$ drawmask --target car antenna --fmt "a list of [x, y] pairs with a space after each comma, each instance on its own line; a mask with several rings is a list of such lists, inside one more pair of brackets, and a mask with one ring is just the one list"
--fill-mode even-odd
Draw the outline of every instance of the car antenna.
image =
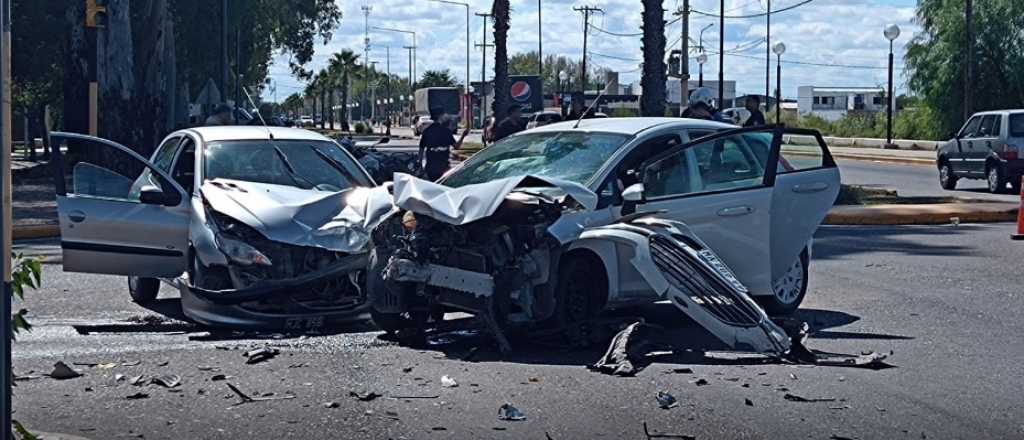
[[242, 90], [250, 104], [253, 108], [256, 115], [260, 120], [263, 126], [266, 130], [270, 139], [273, 140], [274, 138], [272, 131], [269, 128], [266, 122], [251, 96], [248, 92], [247, 87], [241, 87]]
[[577, 128], [580, 123], [599, 101], [601, 97], [603, 97], [607, 88], [603, 89], [595, 99], [580, 116], [577, 120], [573, 127], [573, 129]]

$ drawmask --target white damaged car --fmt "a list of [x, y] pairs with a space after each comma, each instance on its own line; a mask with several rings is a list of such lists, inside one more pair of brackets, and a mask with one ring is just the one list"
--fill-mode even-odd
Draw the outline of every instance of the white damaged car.
[[[774, 126], [740, 129], [716, 122], [669, 118], [592, 119], [554, 124], [513, 135], [479, 152], [435, 183], [397, 174], [392, 192], [397, 209], [372, 231], [367, 286], [374, 321], [387, 331], [426, 327], [448, 310], [461, 310], [483, 318], [505, 349], [503, 328], [549, 324], [565, 328], [584, 323], [605, 309], [668, 300], [733, 348], [783, 355], [790, 346], [785, 334], [765, 313], [784, 314], [796, 310], [806, 293], [812, 236], [836, 198], [840, 184], [839, 171], [819, 133]], [[783, 137], [803, 136], [816, 140], [813, 147], [783, 144]]]
[[[373, 180], [351, 156], [334, 141], [308, 130], [276, 127], [227, 126], [191, 128], [167, 135], [148, 161], [125, 146], [103, 139], [73, 133], [51, 133], [52, 145], [67, 146], [67, 153], [56, 155], [58, 209], [64, 271], [127, 275], [130, 295], [138, 303], [154, 301], [162, 280], [179, 287], [184, 314], [202, 324], [269, 330], [313, 330], [330, 324], [367, 319], [364, 283], [369, 241], [366, 209], [372, 209]], [[380, 188], [384, 213], [392, 206], [385, 188]]]

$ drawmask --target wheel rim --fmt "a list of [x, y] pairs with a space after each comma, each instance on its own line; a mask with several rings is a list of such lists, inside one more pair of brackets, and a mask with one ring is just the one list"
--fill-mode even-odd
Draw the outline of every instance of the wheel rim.
[[138, 278], [133, 276], [129, 276], [128, 278], [129, 290], [133, 292], [137, 291], [137, 286]]
[[990, 168], [988, 172], [988, 179], [989, 189], [994, 192], [999, 189], [998, 186], [998, 172], [996, 168]]
[[804, 273], [803, 258], [797, 258], [784, 275], [773, 283], [776, 299], [783, 304], [792, 304], [798, 299], [803, 289], [803, 285], [805, 280]]
[[949, 165], [943, 165], [940, 169], [940, 183], [944, 186], [948, 185], [950, 174]]

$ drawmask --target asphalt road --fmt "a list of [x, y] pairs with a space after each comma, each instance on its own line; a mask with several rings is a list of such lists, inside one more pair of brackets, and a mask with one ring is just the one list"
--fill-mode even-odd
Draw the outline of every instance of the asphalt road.
[[[471, 360], [461, 360], [481, 341], [464, 333], [441, 335], [422, 348], [400, 346], [365, 328], [343, 329], [336, 334], [256, 340], [237, 335], [213, 335], [158, 318], [178, 315], [176, 293], [167, 290], [152, 311], [129, 302], [123, 278], [62, 273], [55, 242], [20, 243], [19, 251], [48, 256], [43, 289], [29, 293], [25, 304], [36, 330], [20, 336], [14, 347], [16, 374], [35, 375], [49, 371], [53, 362], [120, 363], [140, 361], [138, 366], [78, 367], [86, 376], [62, 381], [42, 377], [19, 382], [14, 394], [15, 417], [32, 429], [98, 438], [546, 438], [644, 438], [643, 423], [652, 431], [708, 438], [1019, 438], [1024, 435], [1024, 378], [1019, 373], [1024, 357], [1020, 336], [1024, 331], [1024, 276], [1013, 270], [1024, 254], [1021, 243], [1008, 240], [1011, 224], [904, 227], [824, 227], [817, 233], [810, 290], [799, 316], [816, 330], [808, 345], [831, 352], [892, 351], [889, 370], [781, 365], [758, 358], [699, 353], [722, 347], [669, 305], [621, 312], [625, 315], [639, 314], [668, 328], [662, 337], [674, 345], [674, 353], [662, 356], [635, 378], [617, 378], [589, 372], [582, 366], [597, 359], [604, 349], [569, 350], [532, 341], [516, 341], [517, 351], [502, 358], [484, 343]], [[183, 383], [171, 391], [155, 385], [136, 387], [114, 377], [176, 373]], [[282, 355], [260, 364], [245, 365], [242, 350], [265, 343], [280, 347]], [[495, 418], [499, 405], [510, 401], [527, 415], [526, 421], [508, 422]], [[119, 324], [122, 331], [79, 335], [71, 325]], [[675, 395], [681, 406], [667, 410], [658, 409], [654, 396], [660, 389]], [[295, 398], [244, 403], [227, 388], [228, 381], [248, 395]], [[385, 396], [365, 402], [349, 397], [349, 391], [378, 393]], [[783, 398], [786, 393], [812, 398], [835, 398], [827, 402], [795, 402]], [[452, 376], [460, 386], [446, 389], [439, 384], [442, 375]], [[692, 373], [665, 373], [674, 368], [692, 368]], [[126, 397], [142, 392], [148, 397], [132, 400]], [[213, 381], [216, 374], [228, 375], [227, 381]]]
[[843, 183], [892, 189], [896, 189], [900, 196], [914, 197], [923, 196], [939, 196], [1002, 201], [1019, 201], [1019, 195], [1007, 194], [992, 194], [987, 191], [985, 181], [961, 179], [955, 190], [949, 191], [942, 189], [939, 184], [937, 168], [932, 166], [904, 164], [888, 162], [838, 159]]

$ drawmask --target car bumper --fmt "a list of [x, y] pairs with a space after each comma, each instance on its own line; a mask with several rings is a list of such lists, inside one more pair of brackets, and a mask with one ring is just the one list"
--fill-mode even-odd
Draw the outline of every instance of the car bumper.
[[176, 283], [181, 293], [183, 313], [200, 324], [238, 329], [273, 331], [315, 331], [323, 328], [366, 321], [369, 317], [369, 306], [365, 298], [365, 291], [359, 300], [350, 306], [325, 309], [306, 307], [297, 302], [288, 302], [286, 307], [273, 310], [258, 310], [251, 305], [261, 301], [287, 298], [294, 293], [302, 291], [325, 279], [346, 277], [352, 272], [366, 269], [367, 254], [352, 255], [335, 266], [290, 279], [269, 281], [249, 288], [212, 291], [191, 286], [185, 282]]

